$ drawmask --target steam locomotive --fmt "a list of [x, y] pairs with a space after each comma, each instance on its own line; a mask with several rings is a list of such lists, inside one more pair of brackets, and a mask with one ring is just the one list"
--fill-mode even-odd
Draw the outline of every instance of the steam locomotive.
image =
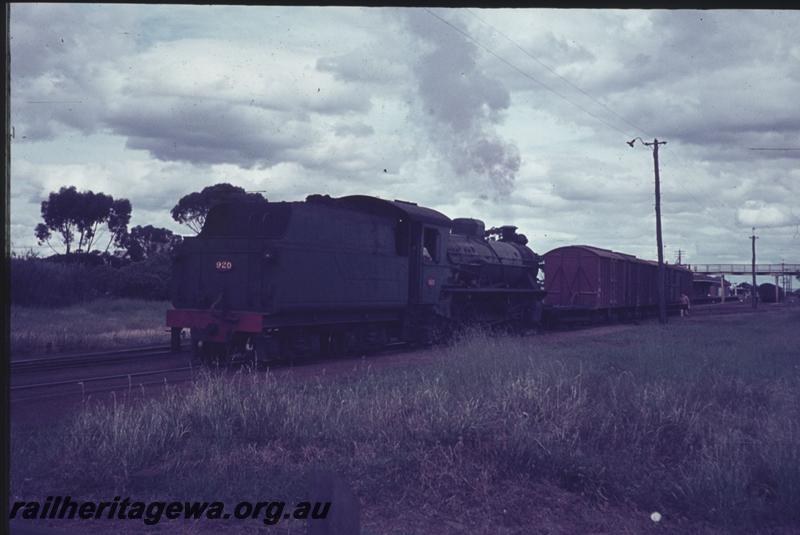
[[173, 308], [167, 312], [167, 324], [172, 330], [173, 346], [179, 345], [181, 332], [189, 328], [194, 352], [205, 361], [223, 361], [234, 355], [246, 355], [257, 361], [296, 356], [346, 354], [380, 348], [392, 342], [429, 343], [468, 323], [526, 330], [540, 324], [545, 293], [538, 279], [541, 258], [527, 246], [527, 239], [513, 226], [487, 229], [478, 219], [454, 219], [411, 202], [357, 195], [338, 198], [312, 194], [303, 202], [244, 202], [220, 204], [210, 210], [199, 236], [185, 239], [176, 256], [173, 268]]

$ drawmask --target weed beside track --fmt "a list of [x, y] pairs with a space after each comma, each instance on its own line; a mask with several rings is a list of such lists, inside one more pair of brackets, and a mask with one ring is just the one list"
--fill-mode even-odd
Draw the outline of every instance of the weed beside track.
[[78, 415], [48, 436], [13, 439], [12, 492], [20, 496], [45, 488], [69, 488], [91, 494], [129, 492], [183, 497], [266, 496], [300, 499], [310, 473], [321, 466], [344, 474], [370, 511], [394, 511], [403, 506], [422, 516], [456, 518], [473, 533], [527, 533], [533, 519], [524, 507], [509, 509], [509, 503], [531, 503], [537, 496], [524, 494], [542, 483], [579, 497], [597, 507], [624, 506], [643, 511], [661, 511], [664, 530], [673, 522], [705, 522], [722, 530], [752, 532], [762, 528], [800, 524], [800, 377], [798, 311], [733, 318], [710, 329], [708, 324], [675, 321], [666, 326], [651, 324], [603, 337], [470, 337], [457, 342], [424, 367], [378, 370], [366, 366], [353, 376], [305, 381], [281, 380], [270, 372], [208, 373], [187, 390], [168, 390], [159, 399], [119, 401], [112, 406], [88, 404]]

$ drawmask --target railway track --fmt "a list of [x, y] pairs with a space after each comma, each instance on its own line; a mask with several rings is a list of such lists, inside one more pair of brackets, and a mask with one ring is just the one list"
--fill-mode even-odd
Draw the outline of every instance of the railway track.
[[[11, 388], [12, 402], [37, 401], [63, 397], [78, 396], [84, 400], [88, 395], [118, 390], [130, 390], [157, 385], [182, 383], [194, 379], [194, 372], [201, 367], [194, 364], [187, 351], [172, 354], [167, 346], [149, 346], [109, 352], [99, 352], [12, 360], [12, 384]], [[148, 364], [159, 358], [166, 359], [185, 359], [186, 364], [154, 370], [126, 371], [111, 373], [36, 381], [32, 381], [37, 374], [55, 374], [63, 370], [76, 370], [83, 367], [95, 369], [122, 365], [135, 362]], [[716, 304], [700, 305], [692, 309], [692, 317], [754, 313], [747, 303], [732, 303], [728, 305]], [[276, 369], [295, 367], [311, 367], [339, 361], [358, 360], [361, 356], [334, 359], [319, 357], [296, 360], [271, 361], [269, 368]], [[403, 353], [409, 350], [408, 343], [389, 345], [376, 353], [383, 356]], [[589, 326], [571, 326], [570, 330], [583, 330], [605, 325], [595, 325]], [[762, 312], [778, 309], [773, 306], [756, 309]]]
[[705, 316], [742, 314], [763, 313], [788, 309], [784, 304], [761, 304], [754, 310], [749, 302], [733, 302], [731, 303], [720, 303], [699, 305], [692, 307], [690, 316]]
[[103, 351], [51, 356], [39, 356], [21, 359], [12, 359], [11, 364], [11, 373], [35, 373], [47, 370], [55, 370], [69, 368], [74, 368], [95, 365], [108, 365], [137, 360], [162, 357], [171, 354], [169, 346], [159, 345], [157, 346], [147, 346], [111, 351]]
[[188, 351], [173, 353], [167, 345], [152, 345], [118, 350], [65, 354], [54, 356], [39, 356], [12, 360], [10, 364], [11, 372], [11, 383], [10, 390], [12, 403], [60, 398], [85, 399], [87, 395], [115, 390], [129, 389], [156, 384], [181, 382], [190, 377], [189, 373], [193, 367]]
[[[12, 403], [38, 401], [79, 396], [82, 400], [94, 394], [123, 390], [130, 391], [144, 387], [157, 385], [182, 383], [192, 379], [192, 371], [197, 367], [185, 366], [151, 371], [105, 375], [58, 381], [49, 381], [11, 386]], [[145, 376], [152, 379], [142, 381]]]
[[[41, 401], [78, 396], [83, 399], [90, 395], [124, 390], [131, 391], [139, 388], [157, 385], [183, 383], [194, 379], [195, 372], [203, 367], [194, 363], [188, 352], [172, 353], [168, 349], [159, 346], [150, 348], [136, 348], [124, 351], [29, 359], [16, 361], [24, 375], [14, 375], [18, 370], [12, 365], [11, 403]], [[62, 370], [74, 370], [81, 367], [102, 365], [109, 366], [141, 361], [142, 357], [151, 358], [177, 357], [186, 361], [187, 365], [153, 370], [100, 374], [89, 376], [79, 376], [54, 380], [32, 381], [36, 374], [55, 374]], [[288, 359], [272, 361], [267, 365], [272, 369], [284, 369], [294, 367], [310, 367], [335, 362], [353, 361], [361, 359], [361, 355], [332, 359], [324, 357], [318, 357], [293, 360]], [[408, 349], [408, 344], [391, 344], [377, 353], [383, 355], [401, 353]], [[230, 367], [235, 368], [249, 364], [245, 359], [236, 359]], [[23, 382], [13, 381], [21, 377]]]

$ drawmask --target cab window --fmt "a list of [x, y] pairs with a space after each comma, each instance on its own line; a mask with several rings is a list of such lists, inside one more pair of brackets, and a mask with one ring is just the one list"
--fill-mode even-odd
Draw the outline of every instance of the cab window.
[[439, 257], [438, 242], [439, 234], [438, 230], [433, 228], [425, 228], [423, 238], [423, 260], [430, 262], [439, 262]]

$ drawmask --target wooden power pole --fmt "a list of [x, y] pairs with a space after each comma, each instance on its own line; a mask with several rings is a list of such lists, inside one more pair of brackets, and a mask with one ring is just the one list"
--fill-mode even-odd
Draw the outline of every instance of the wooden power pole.
[[646, 146], [653, 146], [653, 151], [655, 182], [655, 200], [656, 222], [656, 233], [658, 253], [658, 262], [657, 285], [659, 316], [659, 320], [662, 324], [667, 322], [665, 286], [665, 278], [663, 256], [663, 248], [661, 222], [660, 195], [660, 181], [658, 157], [658, 149], [659, 145], [666, 144], [666, 141], [659, 142], [656, 137], [652, 143], [643, 141], [639, 136], [630, 141], [626, 142], [632, 148], [637, 138]]
[[755, 240], [758, 238], [755, 234], [755, 227], [752, 227], [753, 235], [751, 236], [752, 248], [752, 258], [751, 262], [752, 280], [752, 290], [751, 294], [752, 308], [755, 309], [757, 308], [757, 299], [756, 272], [756, 253]]
[[656, 139], [651, 143], [643, 143], [647, 146], [653, 146], [653, 151], [655, 182], [655, 201], [656, 223], [656, 234], [658, 253], [658, 285], [657, 289], [658, 293], [659, 320], [662, 324], [667, 322], [665, 287], [665, 279], [663, 253], [660, 200], [660, 179], [658, 157], [658, 145], [668, 143], [665, 141], [660, 142]]

